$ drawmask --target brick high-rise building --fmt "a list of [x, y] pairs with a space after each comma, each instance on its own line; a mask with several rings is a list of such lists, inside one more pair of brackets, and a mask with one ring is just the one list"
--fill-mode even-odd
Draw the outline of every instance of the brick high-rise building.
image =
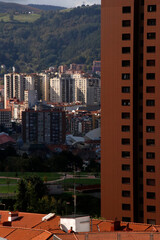
[[101, 39], [102, 53], [102, 119], [102, 216], [111, 219], [117, 218], [120, 220], [129, 221], [146, 222], [152, 224], [160, 224], [160, 154], [160, 99], [159, 95], [160, 91], [160, 0], [102, 0], [102, 35]]

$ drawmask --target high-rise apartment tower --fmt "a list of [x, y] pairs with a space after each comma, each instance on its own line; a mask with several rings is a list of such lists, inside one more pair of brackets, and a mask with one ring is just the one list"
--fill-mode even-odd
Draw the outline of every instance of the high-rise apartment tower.
[[160, 32], [160, 0], [102, 0], [102, 33], [101, 42], [102, 50], [101, 55], [102, 59], [102, 205], [102, 216], [108, 219], [116, 219], [128, 221], [146, 222], [152, 224], [160, 224], [160, 130]]

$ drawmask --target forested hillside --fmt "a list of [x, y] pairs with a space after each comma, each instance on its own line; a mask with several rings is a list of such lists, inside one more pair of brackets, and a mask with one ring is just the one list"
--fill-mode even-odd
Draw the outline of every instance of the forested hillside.
[[57, 10], [61, 10], [66, 8], [63, 7], [49, 5], [45, 5], [33, 4], [28, 4], [28, 6], [38, 9], [46, 11], [55, 10], [56, 11]]
[[89, 67], [94, 59], [99, 60], [100, 58], [100, 6], [95, 5], [93, 6], [79, 7], [69, 10], [42, 12], [39, 19], [31, 23], [18, 21], [13, 18], [8, 22], [0, 21], [0, 65], [5, 64], [7, 68], [14, 66], [17, 68], [17, 71], [26, 72], [30, 72], [39, 71], [53, 65], [68, 64], [73, 62], [78, 63], [86, 63]]
[[37, 9], [32, 6], [23, 5], [15, 3], [10, 2], [10, 3], [1, 2], [0, 0], [0, 13], [4, 13], [9, 12], [7, 13], [14, 12], [24, 12], [29, 11], [40, 12], [40, 9]]

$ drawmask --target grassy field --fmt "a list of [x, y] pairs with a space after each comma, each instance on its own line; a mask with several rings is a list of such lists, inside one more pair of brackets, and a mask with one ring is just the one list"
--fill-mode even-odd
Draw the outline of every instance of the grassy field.
[[0, 193], [16, 193], [17, 189], [17, 185], [13, 185], [3, 186], [0, 185]]
[[[50, 181], [58, 179], [62, 176], [63, 176], [63, 172], [62, 174], [60, 173], [44, 172], [23, 172], [25, 173], [19, 172], [0, 172], [0, 177], [8, 177], [9, 179], [9, 177], [18, 178], [22, 178], [26, 176], [33, 176], [35, 175], [41, 177], [43, 180]], [[2, 179], [0, 178], [0, 182]]]
[[0, 14], [0, 21], [8, 22], [12, 22], [16, 21], [21, 22], [26, 22], [31, 23], [35, 21], [40, 18], [40, 14], [25, 14], [13, 15], [13, 19], [12, 21], [9, 14], [2, 14], [4, 13]]
[[[78, 177], [76, 174], [76, 179], [71, 178], [67, 179], [61, 179], [62, 178], [64, 177], [65, 173], [61, 173], [43, 172], [24, 172], [26, 173], [18, 172], [0, 172], [0, 193], [16, 193], [18, 180], [26, 176], [33, 176], [35, 175], [41, 177], [43, 181], [51, 181], [58, 180], [58, 179], [60, 180], [55, 183], [57, 184], [61, 184], [66, 187], [73, 187], [74, 182], [75, 183], [78, 184], [87, 185], [91, 185], [100, 184], [100, 178], [88, 178], [86, 177], [91, 175], [91, 173], [87, 174], [88, 173], [80, 174], [78, 172]], [[72, 176], [73, 176], [73, 173], [67, 173], [68, 174]], [[16, 179], [11, 179], [14, 178]]]

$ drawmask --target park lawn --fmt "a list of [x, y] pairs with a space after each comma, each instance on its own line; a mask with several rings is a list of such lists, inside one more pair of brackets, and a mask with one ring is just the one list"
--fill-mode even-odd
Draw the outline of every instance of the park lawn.
[[61, 181], [61, 183], [66, 184], [66, 185], [71, 184], [71, 185], [75, 183], [78, 184], [91, 185], [100, 184], [100, 179], [90, 179], [86, 178], [88, 179], [84, 179], [78, 178], [80, 179], [75, 179], [71, 178], [73, 179], [66, 179]]
[[4, 185], [6, 186], [0, 185], [0, 193], [16, 193], [17, 191], [17, 185]]

